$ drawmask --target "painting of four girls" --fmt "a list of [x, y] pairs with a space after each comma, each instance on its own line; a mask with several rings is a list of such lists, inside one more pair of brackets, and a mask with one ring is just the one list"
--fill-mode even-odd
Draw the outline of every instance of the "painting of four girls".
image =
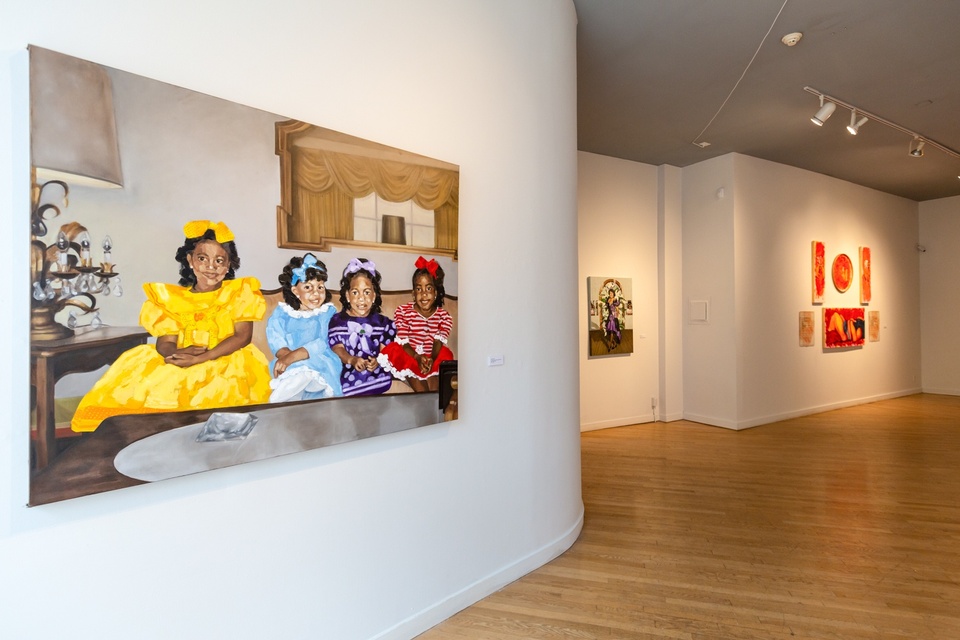
[[184, 241], [176, 253], [180, 276], [179, 284], [145, 283], [146, 299], [140, 313], [140, 323], [157, 341], [125, 351], [82, 398], [70, 425], [74, 431], [92, 431], [111, 415], [215, 408], [251, 404], [386, 393], [396, 379], [404, 382], [415, 392], [438, 390], [440, 363], [455, 358], [447, 344], [454, 320], [444, 308], [444, 271], [436, 261], [419, 257], [412, 266], [411, 301], [400, 305], [391, 319], [382, 313], [381, 275], [374, 261], [355, 257], [344, 267], [339, 282], [339, 311], [335, 308], [326, 265], [311, 253], [291, 258], [278, 276], [283, 298], [266, 321], [266, 331], [271, 360], [252, 344], [253, 323], [264, 318], [267, 308], [256, 277], [235, 277], [240, 261], [232, 231], [223, 223], [197, 219], [184, 225]]

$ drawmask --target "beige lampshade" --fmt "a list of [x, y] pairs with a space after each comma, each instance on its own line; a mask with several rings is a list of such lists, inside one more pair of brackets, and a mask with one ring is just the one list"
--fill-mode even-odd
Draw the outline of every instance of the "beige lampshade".
[[123, 182], [110, 77], [101, 65], [35, 46], [30, 46], [31, 145], [32, 161], [39, 183], [54, 179], [64, 180], [67, 184], [116, 188], [123, 187]]
[[382, 224], [381, 243], [406, 245], [405, 228], [405, 220], [403, 217], [391, 215], [384, 215], [382, 218]]

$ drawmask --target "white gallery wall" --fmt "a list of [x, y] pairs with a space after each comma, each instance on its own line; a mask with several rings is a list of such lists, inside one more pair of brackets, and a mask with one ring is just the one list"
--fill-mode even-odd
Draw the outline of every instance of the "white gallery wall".
[[923, 249], [919, 256], [920, 270], [922, 384], [924, 392], [954, 395], [960, 395], [960, 340], [957, 335], [960, 324], [960, 225], [960, 196], [922, 202], [919, 206], [920, 216], [919, 243]]
[[[734, 155], [735, 252], [738, 404], [735, 425], [745, 428], [789, 417], [920, 392], [920, 308], [918, 239], [918, 203], [815, 173], [741, 155]], [[823, 307], [860, 307], [858, 249], [869, 246], [872, 257], [872, 299], [863, 310], [879, 312], [881, 329], [878, 342], [865, 341], [861, 349], [823, 350]], [[824, 241], [828, 271], [823, 305], [812, 305], [811, 241]], [[829, 267], [840, 252], [850, 257], [854, 265], [854, 283], [842, 294], [832, 283]], [[803, 310], [815, 312], [815, 347], [799, 347], [799, 314]]]
[[683, 376], [683, 326], [684, 310], [683, 287], [683, 207], [682, 169], [662, 164], [658, 169], [658, 281], [660, 343], [659, 348], [659, 398], [657, 420], [670, 421], [682, 419], [684, 411]]
[[[592, 268], [589, 262], [602, 255], [610, 271], [630, 267], [641, 282], [657, 279], [656, 267], [637, 260], [633, 245], [647, 247], [657, 233], [650, 221], [679, 181], [682, 198], [682, 242], [663, 241], [670, 218], [661, 214], [661, 269], [668, 264], [670, 273], [661, 274], [660, 306], [674, 305], [675, 288], [668, 285], [682, 263], [682, 313], [662, 322], [661, 335], [682, 333], [682, 388], [682, 418], [735, 429], [921, 391], [921, 313], [923, 309], [924, 353], [923, 387], [930, 392], [956, 393], [960, 379], [957, 366], [955, 328], [960, 296], [954, 293], [958, 268], [953, 247], [958, 239], [957, 198], [920, 204], [815, 173], [736, 154], [725, 155], [681, 169], [659, 167], [659, 195], [646, 183], [657, 167], [580, 153], [580, 241], [581, 279]], [[880, 339], [859, 348], [827, 351], [823, 347], [823, 307], [859, 307], [859, 280], [843, 294], [828, 279], [824, 304], [812, 304], [811, 241], [825, 242], [828, 265], [839, 252], [852, 257], [859, 278], [858, 248], [869, 246], [873, 257], [873, 299], [864, 309], [880, 311]], [[591, 411], [603, 411], [604, 426], [646, 421], [633, 416], [648, 400], [645, 386], [640, 399], [607, 393], [602, 400], [590, 398], [613, 384], [615, 389], [648, 383], [645, 370], [616, 370], [602, 359], [597, 362], [585, 359], [585, 320], [581, 320], [581, 429], [591, 428]], [[799, 311], [813, 311], [817, 328], [814, 347], [799, 347]], [[609, 244], [609, 236], [588, 230], [592, 226], [619, 225], [622, 244]], [[659, 367], [676, 370], [675, 358], [666, 357]], [[626, 198], [635, 218], [621, 214]], [[916, 251], [918, 241], [927, 246], [926, 254]]]
[[733, 173], [732, 156], [728, 155], [705, 161], [682, 170], [682, 219], [683, 363], [684, 419], [722, 426], [733, 426], [731, 422], [736, 413], [737, 383], [736, 369], [735, 258]]
[[[659, 353], [659, 330], [657, 222], [658, 174], [657, 167], [579, 151], [578, 195], [579, 239], [579, 298], [580, 422], [582, 431], [653, 421], [655, 410], [650, 399], [658, 397]], [[588, 277], [607, 277], [630, 278], [632, 282], [634, 353], [606, 356], [589, 356], [587, 281]]]
[[[327, 0], [230, 3], [12, 0], [0, 6], [0, 94], [11, 98], [0, 100], [0, 200], [11, 215], [0, 216], [0, 235], [10, 260], [1, 280], [12, 295], [0, 316], [0, 355], [16, 374], [0, 390], [0, 403], [8, 409], [0, 438], [0, 587], [0, 615], [5, 633], [17, 638], [408, 638], [558, 554], [574, 542], [581, 524], [577, 357], [572, 349], [542, 348], [578, 342], [575, 89], [575, 18], [572, 3], [555, 1]], [[460, 165], [461, 174], [459, 259], [461, 418], [451, 423], [28, 509], [27, 250], [29, 195], [27, 43]], [[138, 277], [171, 279], [150, 266], [175, 250], [184, 216], [237, 220], [238, 242], [274, 236], [274, 156], [250, 179], [231, 171], [238, 148], [176, 173], [151, 176], [148, 166], [131, 172], [131, 189], [155, 189], [150, 210], [125, 210], [121, 193], [107, 207], [121, 252], [126, 238], [156, 224], [156, 251], [125, 258], [129, 296]], [[172, 191], [196, 195], [191, 213], [161, 206]], [[252, 260], [240, 272], [266, 279], [273, 266]], [[135, 302], [130, 296], [108, 311], [125, 323]], [[531, 317], [548, 317], [532, 340]], [[503, 356], [504, 366], [486, 367], [489, 355]], [[256, 196], [243, 198], [250, 182]]]

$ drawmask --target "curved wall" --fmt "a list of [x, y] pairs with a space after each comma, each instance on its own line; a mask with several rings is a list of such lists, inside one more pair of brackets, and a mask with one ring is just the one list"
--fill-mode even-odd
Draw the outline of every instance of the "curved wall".
[[[27, 212], [28, 159], [25, 46], [33, 44], [461, 165], [460, 289], [461, 417], [460, 421], [27, 510], [27, 380], [24, 372], [0, 388], [0, 404], [10, 408], [0, 439], [0, 567], [0, 618], [11, 637], [135, 638], [408, 638], [555, 556], [574, 542], [581, 523], [578, 420], [575, 72], [575, 21], [572, 3], [548, 0], [357, 2], [351, 0], [135, 3], [92, 0], [80, 3], [13, 0], [0, 8], [0, 86], [9, 87], [12, 100], [0, 102], [0, 197], [6, 210]], [[0, 311], [0, 356], [18, 372], [27, 371], [27, 217], [0, 216], [0, 238], [12, 266], [0, 278], [7, 291], [25, 290]], [[185, 179], [203, 180], [216, 166], [185, 168]], [[263, 234], [273, 234], [273, 212], [264, 212], [263, 223]], [[486, 367], [487, 355], [503, 355], [504, 366]]]
[[960, 236], [960, 196], [923, 202], [919, 203], [919, 243], [924, 250], [919, 254], [920, 274], [920, 292], [922, 388], [925, 393], [960, 395], [960, 342], [956, 338], [956, 320], [960, 315], [960, 290], [956, 285], [957, 276], [960, 272], [960, 254], [956, 250]]

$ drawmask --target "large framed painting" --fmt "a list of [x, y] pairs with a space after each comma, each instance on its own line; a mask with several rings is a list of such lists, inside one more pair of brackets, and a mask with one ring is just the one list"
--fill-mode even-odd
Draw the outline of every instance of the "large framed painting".
[[866, 330], [864, 308], [823, 308], [823, 332], [825, 349], [837, 349], [851, 347], [861, 347], [864, 343]]
[[266, 112], [37, 47], [30, 47], [31, 227], [31, 425], [14, 425], [30, 431], [30, 505], [38, 505], [455, 420], [458, 416], [458, 272], [457, 249], [459, 170], [456, 165]]
[[588, 296], [589, 356], [603, 356], [629, 354], [633, 352], [633, 316], [632, 283], [631, 278], [599, 277], [589, 277], [588, 282]]

